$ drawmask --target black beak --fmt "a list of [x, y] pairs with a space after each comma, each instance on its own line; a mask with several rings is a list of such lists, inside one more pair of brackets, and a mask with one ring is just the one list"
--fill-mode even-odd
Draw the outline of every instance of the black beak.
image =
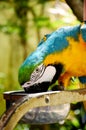
[[24, 87], [25, 92], [30, 93], [30, 94], [33, 93], [46, 92], [48, 90], [50, 83], [48, 82], [41, 82], [43, 83], [33, 84], [28, 84], [27, 82], [27, 87]]

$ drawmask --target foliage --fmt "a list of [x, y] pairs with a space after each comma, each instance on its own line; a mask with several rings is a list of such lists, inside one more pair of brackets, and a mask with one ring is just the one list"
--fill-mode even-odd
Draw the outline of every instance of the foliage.
[[16, 130], [29, 130], [29, 126], [26, 124], [18, 124], [15, 129]]

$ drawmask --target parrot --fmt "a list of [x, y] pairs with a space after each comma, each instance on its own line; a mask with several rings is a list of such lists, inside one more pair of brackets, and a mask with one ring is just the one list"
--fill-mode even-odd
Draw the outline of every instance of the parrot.
[[64, 89], [67, 89], [67, 87], [69, 84], [72, 77], [78, 77], [80, 82], [83, 84], [86, 84], [86, 23], [84, 22], [77, 25], [72, 26], [68, 26], [62, 27], [54, 31], [49, 34], [44, 35], [44, 36], [39, 43], [37, 47], [25, 60], [22, 64], [19, 69], [18, 76], [18, 80], [20, 84], [25, 91], [29, 93], [41, 92], [45, 92], [48, 90], [49, 86], [54, 84], [57, 80], [59, 85], [59, 86], [63, 86]]

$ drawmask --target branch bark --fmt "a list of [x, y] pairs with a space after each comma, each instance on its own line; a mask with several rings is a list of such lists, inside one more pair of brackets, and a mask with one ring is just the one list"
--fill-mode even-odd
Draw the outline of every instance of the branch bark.
[[72, 10], [74, 14], [77, 18], [78, 20], [82, 22], [83, 20], [83, 1], [81, 0], [66, 0], [67, 3]]
[[36, 95], [34, 94], [35, 95], [31, 98], [30, 99], [30, 95], [25, 96], [22, 98], [17, 101], [19, 102], [14, 102], [16, 103], [9, 108], [11, 109], [8, 109], [6, 113], [5, 112], [0, 121], [0, 130], [13, 130], [18, 122], [27, 112], [33, 108], [44, 106], [56, 106], [62, 104], [70, 103], [75, 102], [79, 102], [86, 101], [86, 89], [81, 89], [83, 90], [72, 91], [74, 90], [70, 91], [62, 91], [58, 93], [58, 91], [56, 92], [50, 92], [40, 93]]

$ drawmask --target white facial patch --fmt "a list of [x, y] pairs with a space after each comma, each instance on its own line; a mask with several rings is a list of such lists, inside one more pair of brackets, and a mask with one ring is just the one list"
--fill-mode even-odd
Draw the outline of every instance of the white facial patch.
[[25, 88], [33, 85], [36, 84], [44, 82], [52, 82], [53, 79], [56, 73], [56, 68], [54, 66], [50, 66], [52, 65], [45, 67], [42, 63], [40, 66], [39, 65], [37, 69], [36, 67], [36, 71], [35, 69], [33, 73], [32, 73], [30, 81], [23, 84], [22, 87]]
[[40, 65], [35, 69], [31, 75], [30, 80], [30, 81], [35, 82], [42, 76], [45, 70], [45, 66], [42, 64]]

